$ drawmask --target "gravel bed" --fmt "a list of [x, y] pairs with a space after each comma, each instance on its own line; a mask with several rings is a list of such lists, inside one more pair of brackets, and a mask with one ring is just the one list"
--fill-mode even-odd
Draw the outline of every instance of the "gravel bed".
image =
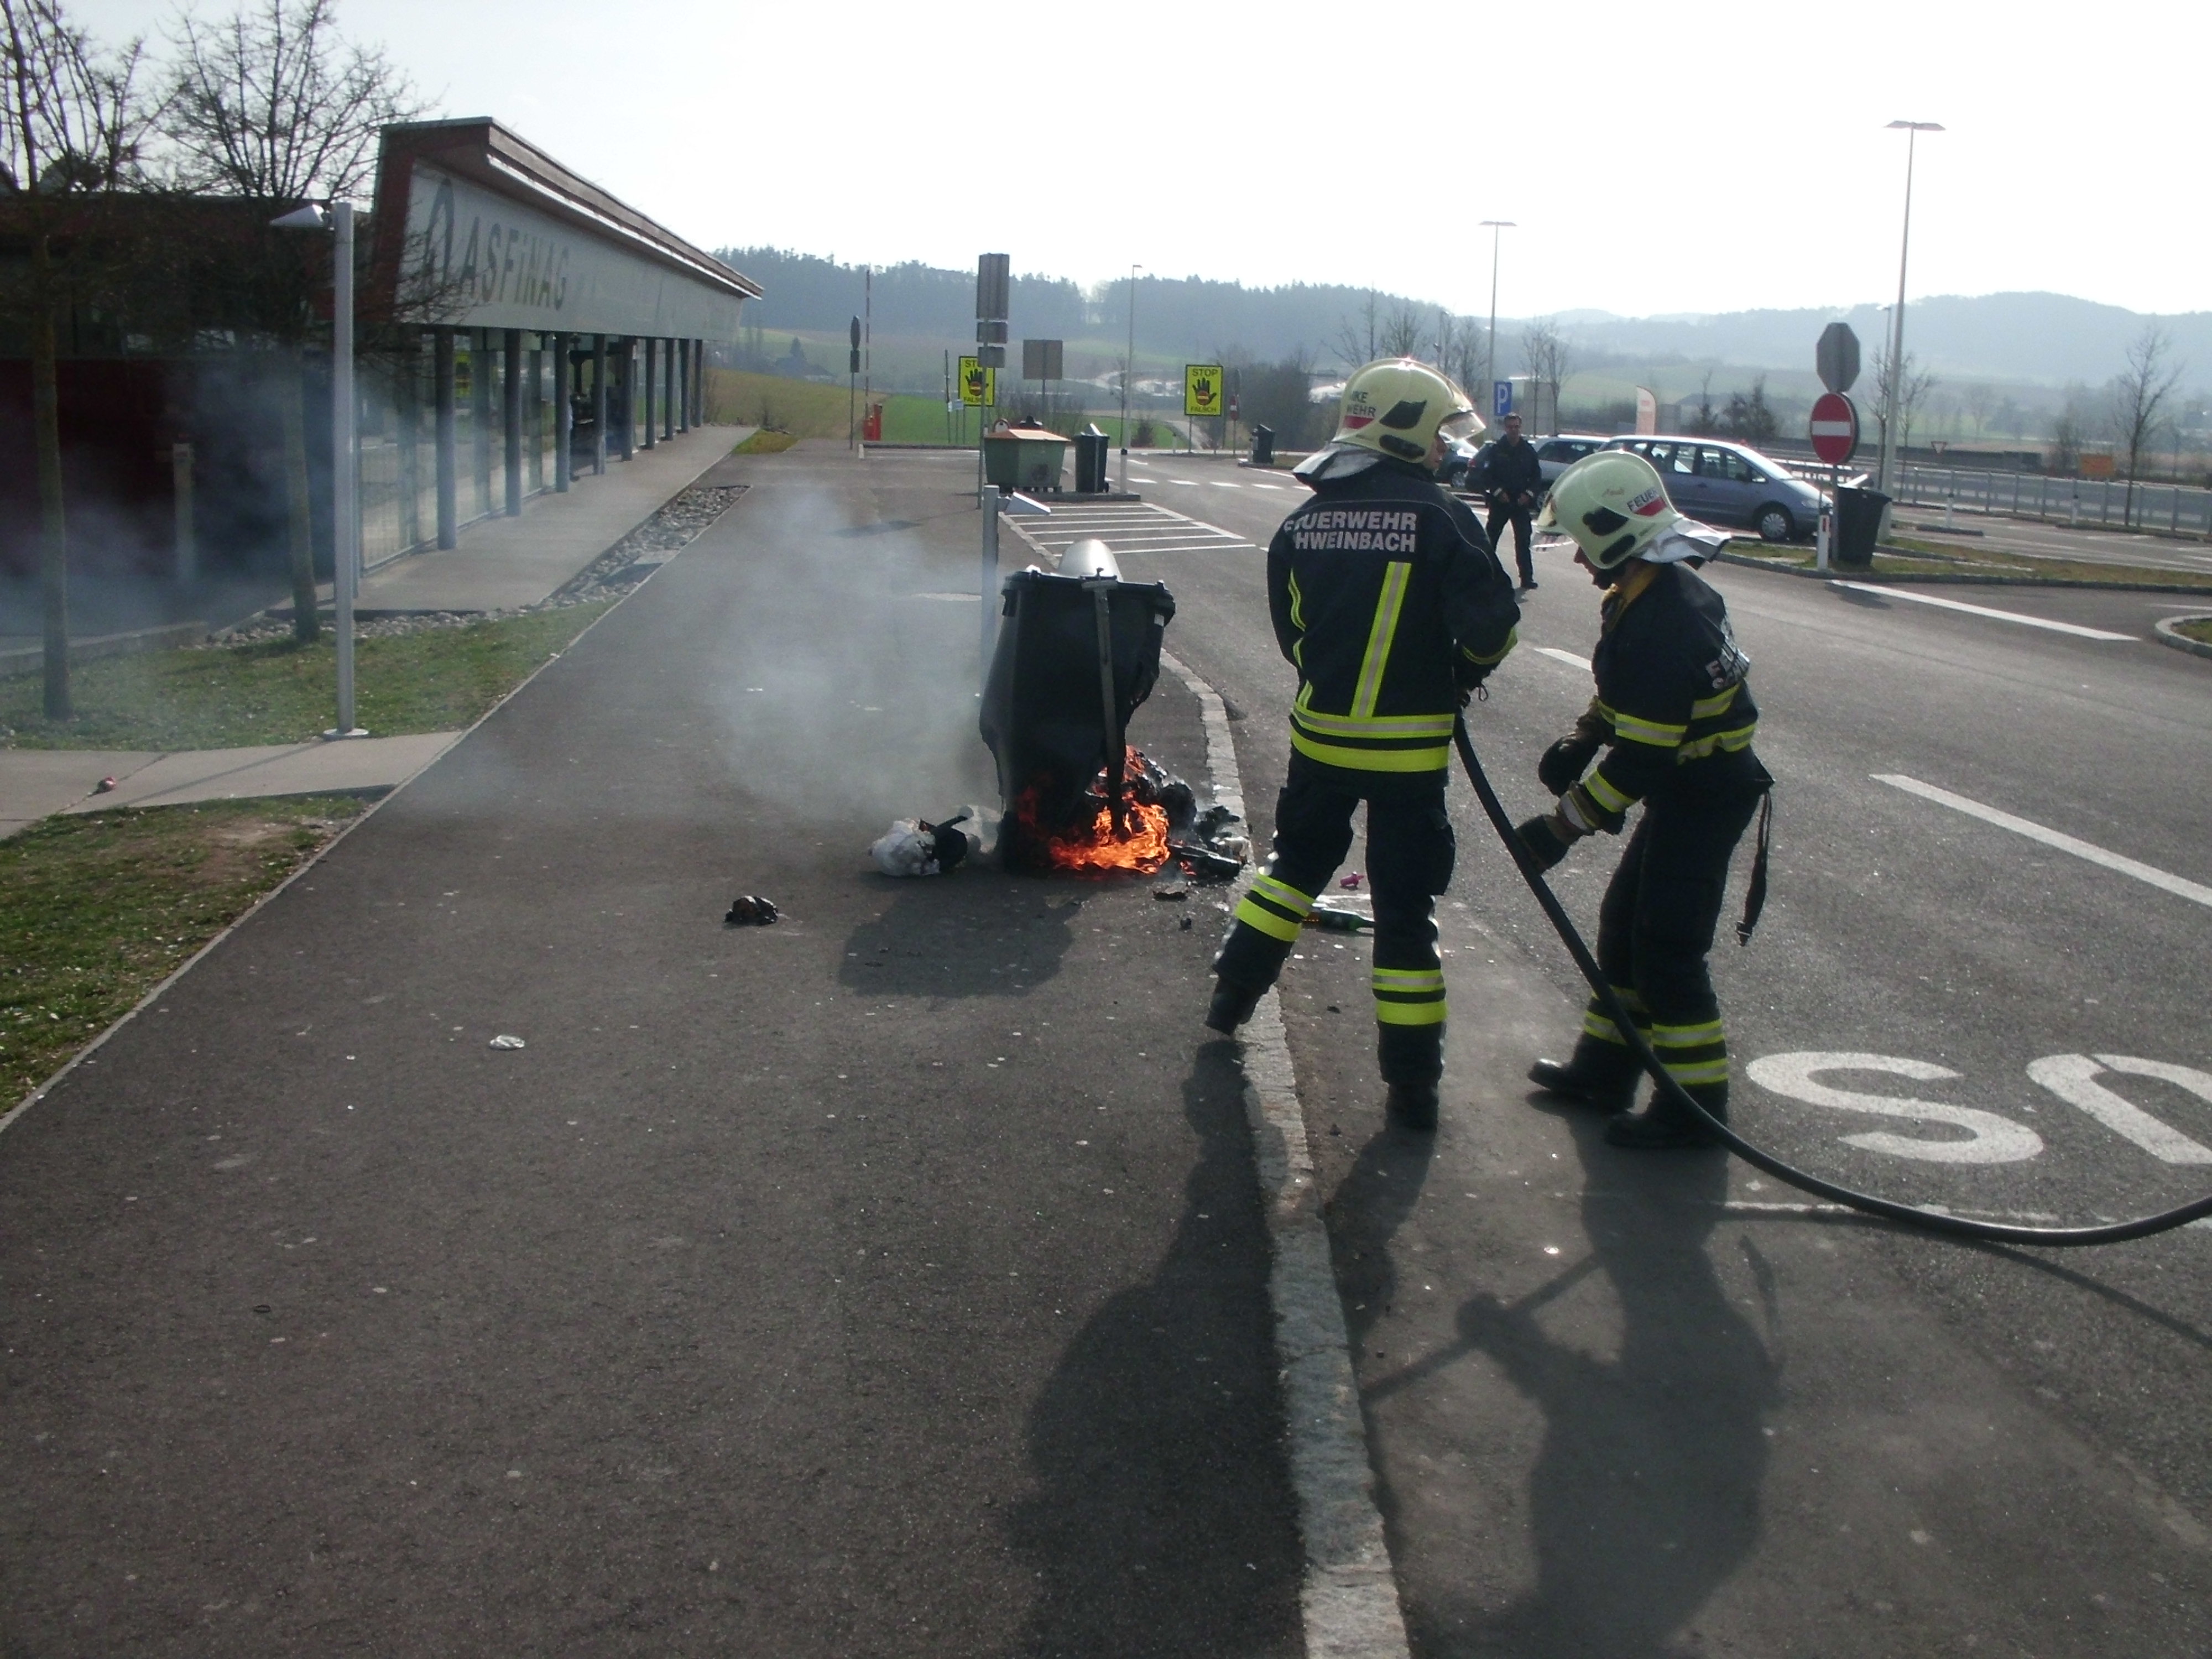
[[[356, 615], [356, 639], [398, 636], [565, 608], [624, 595], [645, 579], [664, 559], [684, 548], [720, 518], [749, 486], [696, 485], [680, 493], [544, 600], [530, 606], [487, 611], [417, 612]], [[192, 649], [237, 646], [291, 637], [293, 627], [289, 618], [264, 612]], [[324, 611], [326, 626], [332, 613]]]

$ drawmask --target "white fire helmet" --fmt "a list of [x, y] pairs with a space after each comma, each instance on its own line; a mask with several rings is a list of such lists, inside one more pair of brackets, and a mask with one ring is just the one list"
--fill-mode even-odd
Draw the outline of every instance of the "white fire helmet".
[[1640, 555], [1677, 523], [1687, 523], [1669, 501], [1658, 471], [1644, 457], [1626, 450], [1600, 450], [1568, 466], [1553, 483], [1535, 527], [1559, 530], [1571, 537], [1593, 567], [1608, 571]]
[[1471, 436], [1484, 428], [1468, 395], [1449, 378], [1432, 366], [1409, 356], [1374, 361], [1355, 372], [1346, 383], [1334, 444], [1355, 447], [1418, 465], [1428, 465], [1431, 447], [1440, 432], [1446, 439]]

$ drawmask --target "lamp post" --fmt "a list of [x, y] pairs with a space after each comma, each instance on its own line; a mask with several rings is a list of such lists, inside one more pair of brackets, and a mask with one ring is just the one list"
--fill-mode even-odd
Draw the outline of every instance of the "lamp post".
[[1494, 399], [1495, 380], [1497, 301], [1500, 242], [1504, 228], [1516, 228], [1516, 222], [1483, 221], [1480, 226], [1493, 229], [1493, 266], [1488, 331], [1485, 394]]
[[1121, 494], [1127, 495], [1128, 491], [1127, 467], [1130, 435], [1131, 382], [1133, 374], [1133, 314], [1137, 274], [1143, 266], [1132, 263], [1128, 298], [1127, 348], [1121, 386], [1122, 426], [1119, 466]]
[[350, 201], [335, 200], [327, 210], [312, 204], [270, 222], [275, 228], [329, 229], [333, 233], [333, 329], [331, 380], [331, 477], [337, 710], [336, 726], [322, 734], [327, 740], [365, 737], [369, 734], [356, 724], [354, 614], [359, 559], [359, 510], [355, 396], [354, 208]]
[[1899, 278], [1897, 303], [1893, 315], [1883, 427], [1883, 440], [1876, 489], [1889, 494], [1898, 446], [1900, 391], [1905, 371], [1902, 346], [1914, 152], [1918, 131], [1944, 131], [1942, 124], [1899, 119], [1888, 123], [1887, 130], [1905, 130], [1908, 133], [1908, 156], [1900, 247]]

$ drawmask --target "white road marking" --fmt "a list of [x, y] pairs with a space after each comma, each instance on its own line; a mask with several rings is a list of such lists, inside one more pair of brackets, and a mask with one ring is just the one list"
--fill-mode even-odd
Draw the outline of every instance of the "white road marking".
[[1537, 646], [1530, 647], [1534, 652], [1565, 664], [1585, 672], [1591, 671], [1590, 660], [1569, 652], [1553, 647]]
[[1236, 488], [1243, 488], [1242, 484], [1235, 481], [1223, 480], [1209, 480], [1216, 487]]
[[1746, 1068], [1751, 1080], [1771, 1091], [1811, 1104], [1919, 1122], [1943, 1124], [1970, 1132], [1968, 1139], [1926, 1139], [1881, 1132], [1842, 1136], [1844, 1144], [1919, 1161], [1950, 1164], [1992, 1164], [2025, 1161], [2040, 1154], [2044, 1143], [2033, 1131], [1991, 1112], [1921, 1100], [1833, 1088], [1817, 1080], [1820, 1073], [1835, 1070], [1878, 1072], [1924, 1082], [1957, 1079], [1961, 1074], [1938, 1065], [1905, 1057], [1860, 1053], [1808, 1051], [1760, 1056]]
[[2112, 641], [2136, 641], [2140, 636], [2106, 630], [1932, 596], [1905, 592], [1893, 586], [1844, 580], [1831, 580], [1829, 586], [1877, 594], [1886, 597], [2091, 639]]
[[1250, 487], [1259, 489], [1279, 492], [1285, 489], [1285, 486], [1269, 483], [1255, 483]]
[[2091, 1056], [2072, 1054], [2047, 1056], [2029, 1064], [2028, 1077], [2160, 1160], [2172, 1164], [2212, 1164], [2212, 1150], [2173, 1129], [2094, 1079], [2101, 1070], [2149, 1077], [2173, 1084], [2212, 1104], [2212, 1074], [2185, 1066], [2120, 1055]]
[[2159, 889], [2212, 908], [2212, 888], [2117, 854], [2072, 836], [1903, 775], [1871, 775], [1875, 780], [2018, 834], [2106, 868], [2126, 874]]

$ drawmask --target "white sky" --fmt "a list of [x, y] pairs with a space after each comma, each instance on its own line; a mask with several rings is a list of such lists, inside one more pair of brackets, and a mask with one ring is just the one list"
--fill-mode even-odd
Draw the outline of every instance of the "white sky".
[[[339, 21], [351, 37], [380, 40], [450, 115], [489, 114], [698, 245], [776, 244], [844, 259], [969, 266], [984, 248], [1010, 252], [1016, 269], [1100, 281], [1138, 261], [1161, 275], [1373, 284], [1480, 313], [1489, 307], [1489, 218], [1508, 219], [1498, 306], [1512, 317], [1591, 307], [1630, 315], [1881, 301], [1894, 295], [1905, 141], [1891, 118], [1942, 120], [1950, 131], [1920, 138], [1913, 204], [1912, 295], [2044, 289], [2156, 313], [2212, 307], [2212, 216], [2201, 187], [2209, 125], [2203, 100], [2212, 8], [2141, 0], [2069, 5], [1878, 0], [1845, 5], [1594, 0], [1468, 6], [1194, 0], [1175, 5], [781, 0], [346, 0]], [[73, 14], [103, 36], [162, 32], [170, 0], [74, 0]], [[1492, 160], [1478, 153], [1494, 123], [1508, 135]]]

